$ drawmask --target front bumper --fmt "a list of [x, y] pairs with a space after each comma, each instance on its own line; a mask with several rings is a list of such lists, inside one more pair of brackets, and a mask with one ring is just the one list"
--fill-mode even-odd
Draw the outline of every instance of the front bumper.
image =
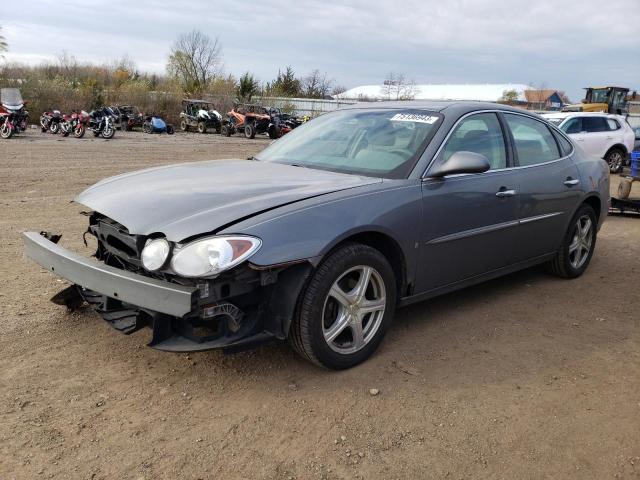
[[73, 283], [92, 291], [123, 302], [172, 316], [181, 317], [192, 311], [195, 305], [196, 288], [172, 284], [108, 266], [100, 262], [83, 257], [58, 245], [36, 232], [23, 233], [26, 255], [44, 268]]
[[26, 255], [44, 268], [74, 284], [53, 297], [52, 301], [72, 309], [87, 301], [112, 327], [123, 333], [129, 334], [143, 327], [152, 327], [153, 337], [149, 346], [159, 350], [179, 352], [208, 350], [220, 348], [228, 351], [239, 350], [265, 342], [275, 337], [281, 339], [286, 337], [300, 291], [310, 271], [310, 264], [299, 264], [286, 268], [257, 271], [248, 268], [215, 280], [188, 286], [148, 277], [134, 272], [113, 267], [70, 251], [56, 244], [57, 240], [45, 233], [27, 232], [23, 234]]

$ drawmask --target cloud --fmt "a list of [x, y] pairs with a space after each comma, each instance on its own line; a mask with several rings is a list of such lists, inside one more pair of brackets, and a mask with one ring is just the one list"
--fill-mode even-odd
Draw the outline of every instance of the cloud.
[[[158, 4], [157, 0], [111, 0], [107, 9], [81, 0], [38, 0], [12, 10], [10, 19], [0, 19], [11, 48], [7, 60], [39, 62], [66, 50], [81, 60], [105, 62], [128, 54], [142, 70], [162, 72], [173, 40], [181, 33], [196, 29], [219, 38], [223, 46], [226, 70], [237, 75], [248, 70], [263, 80], [272, 79], [280, 68], [291, 64], [300, 74], [319, 67], [345, 86], [380, 82], [389, 70], [401, 72], [420, 83], [437, 82], [534, 83], [566, 90], [577, 99], [581, 86], [599, 83], [612, 83], [636, 87], [640, 73], [640, 37], [632, 32], [632, 26], [640, 24], [640, 8], [636, 0], [582, 1], [526, 0], [407, 0], [399, 2], [374, 2], [362, 0], [309, 0], [297, 2], [278, 0], [255, 2], [196, 0]], [[610, 27], [628, 25], [627, 29]]]

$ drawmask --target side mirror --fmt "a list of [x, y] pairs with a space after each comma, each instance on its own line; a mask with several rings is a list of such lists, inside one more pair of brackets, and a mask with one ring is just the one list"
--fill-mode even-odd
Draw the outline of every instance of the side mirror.
[[488, 171], [491, 167], [487, 158], [483, 155], [477, 153], [466, 151], [457, 151], [449, 159], [431, 169], [427, 177], [442, 177], [447, 175], [460, 174], [465, 174], [482, 173]]

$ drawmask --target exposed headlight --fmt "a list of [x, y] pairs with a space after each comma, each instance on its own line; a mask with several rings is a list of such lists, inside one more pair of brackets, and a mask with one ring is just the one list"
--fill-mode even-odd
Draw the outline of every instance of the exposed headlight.
[[170, 253], [170, 244], [165, 238], [157, 238], [155, 239], [151, 239], [147, 241], [145, 246], [141, 253], [141, 261], [145, 269], [149, 271], [157, 271], [165, 265]]
[[261, 240], [255, 237], [243, 236], [218, 236], [198, 240], [175, 249], [171, 262], [171, 268], [174, 273], [183, 277], [208, 277], [216, 275], [237, 265], [247, 259], [261, 247]]

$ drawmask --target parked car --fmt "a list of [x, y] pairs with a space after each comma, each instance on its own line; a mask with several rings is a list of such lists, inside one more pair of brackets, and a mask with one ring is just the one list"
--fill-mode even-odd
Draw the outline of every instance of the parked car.
[[627, 162], [630, 153], [634, 147], [635, 134], [623, 116], [601, 113], [585, 113], [555, 113], [543, 114], [542, 116], [562, 130], [588, 153], [595, 155], [606, 160], [612, 173], [620, 173]]
[[266, 148], [251, 161], [235, 160], [180, 164], [128, 173], [99, 182], [74, 199], [90, 211], [88, 232], [96, 238], [95, 259], [85, 258], [54, 243], [60, 238], [50, 233], [25, 232], [26, 256], [73, 284], [51, 299], [72, 309], [86, 301], [96, 307], [105, 320], [127, 334], [147, 325], [153, 329], [152, 347], [168, 351], [244, 348], [272, 338], [287, 339], [301, 356], [327, 368], [340, 369], [357, 365], [373, 353], [390, 327], [396, 308], [542, 263], [560, 277], [575, 278], [584, 273], [594, 252], [597, 232], [608, 214], [609, 176], [607, 163], [576, 148], [566, 135], [536, 115], [502, 105], [481, 103], [379, 102], [328, 113], [302, 125]]

